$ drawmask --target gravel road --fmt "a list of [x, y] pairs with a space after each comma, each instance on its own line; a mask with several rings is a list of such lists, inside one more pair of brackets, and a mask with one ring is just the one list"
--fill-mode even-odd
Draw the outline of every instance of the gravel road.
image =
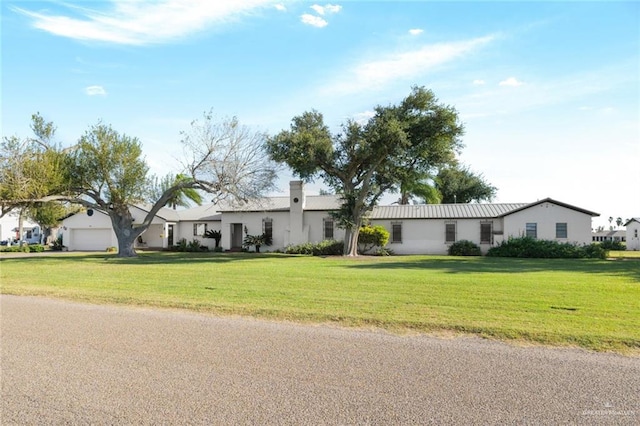
[[517, 347], [476, 338], [438, 338], [426, 336], [396, 336], [385, 333], [234, 318], [223, 318], [173, 311], [82, 304], [43, 298], [0, 296], [1, 328], [2, 413], [1, 424], [235, 424], [268, 425], [522, 424], [640, 424], [640, 359], [568, 349]]

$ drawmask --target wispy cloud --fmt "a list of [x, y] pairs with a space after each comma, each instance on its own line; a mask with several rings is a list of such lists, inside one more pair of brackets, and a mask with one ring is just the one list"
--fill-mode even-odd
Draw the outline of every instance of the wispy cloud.
[[473, 85], [484, 85], [486, 84], [485, 80], [480, 79], [476, 79], [474, 80], [473, 81]]
[[328, 21], [321, 17], [330, 14], [334, 14], [340, 12], [343, 7], [339, 5], [327, 4], [323, 6], [317, 4], [313, 4], [310, 8], [318, 15], [315, 15], [308, 13], [301, 15], [301, 21], [305, 24], [313, 26], [318, 28], [322, 28], [328, 25]]
[[305, 24], [313, 26], [318, 28], [322, 28], [328, 25], [328, 22], [322, 18], [318, 16], [310, 14], [305, 14], [301, 15], [301, 21]]
[[287, 10], [285, 5], [281, 3], [279, 3], [274, 5], [275, 8], [280, 11], [285, 11]]
[[340, 72], [341, 76], [335, 81], [322, 88], [322, 92], [332, 95], [344, 95], [365, 90], [378, 89], [397, 80], [410, 80], [429, 72], [439, 66], [456, 60], [486, 45], [494, 40], [494, 35], [463, 41], [426, 45], [418, 49], [393, 53], [376, 55], [381, 59], [366, 60], [356, 64], [349, 69]]
[[89, 86], [84, 89], [85, 93], [89, 96], [106, 96], [107, 94], [106, 90], [102, 86], [96, 85], [91, 85], [93, 86]]
[[333, 13], [338, 13], [342, 8], [342, 6], [338, 5], [327, 4], [323, 6], [315, 4], [310, 7], [315, 11], [315, 12], [321, 15]]
[[422, 29], [410, 29], [408, 33], [415, 36], [423, 33], [425, 31]]
[[522, 86], [524, 83], [518, 80], [514, 77], [510, 77], [505, 80], [499, 82], [499, 86], [516, 87]]
[[13, 10], [31, 18], [34, 27], [59, 36], [80, 40], [104, 42], [131, 45], [143, 45], [169, 42], [186, 37], [191, 34], [225, 24], [236, 19], [240, 16], [258, 8], [275, 5], [273, 0], [246, 0], [242, 1], [230, 0], [167, 0], [153, 1], [143, 0], [126, 2], [111, 0], [109, 10], [100, 10], [69, 6], [75, 17], [67, 15], [33, 11], [12, 6]]

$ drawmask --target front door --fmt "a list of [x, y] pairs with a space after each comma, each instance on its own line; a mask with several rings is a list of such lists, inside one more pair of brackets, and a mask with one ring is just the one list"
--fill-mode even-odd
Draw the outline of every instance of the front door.
[[168, 247], [173, 247], [174, 243], [174, 225], [169, 224], [167, 229], [168, 229], [167, 233], [168, 243]]
[[231, 249], [241, 249], [243, 241], [243, 227], [241, 223], [231, 223]]

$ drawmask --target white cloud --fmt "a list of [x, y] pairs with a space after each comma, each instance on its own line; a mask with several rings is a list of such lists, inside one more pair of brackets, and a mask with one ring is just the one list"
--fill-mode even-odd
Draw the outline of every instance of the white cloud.
[[487, 83], [484, 80], [480, 79], [476, 79], [474, 80], [473, 81], [473, 85], [484, 85]]
[[375, 112], [373, 111], [368, 110], [368, 111], [361, 112], [353, 115], [352, 118], [354, 121], [362, 125], [366, 124], [370, 118], [372, 118], [375, 114]]
[[285, 5], [280, 3], [279, 4], [275, 4], [274, 6], [277, 10], [281, 11], [285, 11], [287, 10]]
[[328, 25], [328, 22], [322, 18], [314, 15], [308, 14], [303, 14], [301, 17], [301, 21], [305, 24], [313, 26], [318, 28], [322, 28]]
[[525, 84], [518, 80], [514, 77], [510, 77], [505, 80], [499, 82], [499, 86], [516, 87], [521, 86]]
[[330, 13], [337, 13], [342, 10], [342, 6], [338, 5], [327, 4], [325, 7], [325, 10]]
[[77, 14], [82, 16], [77, 18], [68, 16], [34, 12], [26, 9], [13, 7], [13, 10], [32, 18], [34, 27], [59, 36], [80, 40], [99, 41], [119, 44], [140, 45], [169, 42], [212, 27], [230, 22], [239, 16], [255, 9], [273, 5], [273, 0], [245, 0], [240, 2], [235, 0], [166, 0], [154, 1], [142, 0], [126, 2], [111, 0], [109, 10], [99, 10], [69, 6]]
[[323, 6], [317, 4], [313, 5], [309, 7], [314, 10], [317, 14], [321, 15], [325, 15], [325, 13], [338, 13], [342, 8], [342, 6], [338, 5], [327, 4]]
[[361, 91], [380, 88], [397, 80], [410, 80], [429, 72], [436, 67], [460, 58], [493, 41], [495, 36], [488, 36], [459, 42], [442, 43], [424, 46], [420, 49], [395, 53], [376, 55], [376, 59], [359, 63], [348, 70], [340, 72], [341, 76], [336, 81], [329, 84], [323, 88], [323, 92], [333, 95], [344, 95]]
[[423, 33], [424, 30], [420, 29], [410, 29], [409, 32], [410, 34], [416, 36], [414, 35], [418, 35], [422, 33]]
[[96, 85], [92, 85], [94, 86], [89, 86], [84, 89], [85, 93], [90, 96], [106, 96], [107, 94], [106, 90], [102, 86]]

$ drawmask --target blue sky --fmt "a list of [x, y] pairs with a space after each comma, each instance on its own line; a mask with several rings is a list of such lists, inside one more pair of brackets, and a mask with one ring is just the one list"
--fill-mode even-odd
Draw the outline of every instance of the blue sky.
[[[366, 118], [375, 105], [397, 104], [417, 84], [432, 89], [442, 102], [456, 107], [466, 128], [462, 161], [498, 188], [497, 202], [531, 202], [548, 197], [601, 213], [593, 225], [608, 225], [608, 216], [627, 218], [640, 215], [640, 2], [499, 2], [357, 1], [329, 2], [246, 0], [67, 1], [1, 1], [2, 48], [2, 135], [28, 136], [31, 113], [39, 112], [58, 126], [58, 140], [71, 145], [91, 125], [100, 120], [142, 141], [147, 160], [156, 175], [178, 170], [180, 131], [211, 107], [220, 116], [237, 116], [242, 123], [273, 134], [289, 126], [292, 117], [312, 108], [320, 111], [334, 130], [347, 118]], [[286, 190], [289, 176], [282, 175], [281, 189]], [[318, 181], [310, 190], [320, 189]]]

